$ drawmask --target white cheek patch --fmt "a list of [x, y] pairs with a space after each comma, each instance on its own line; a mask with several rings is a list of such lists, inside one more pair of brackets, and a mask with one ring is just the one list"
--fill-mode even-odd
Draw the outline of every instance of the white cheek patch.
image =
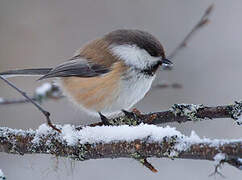
[[116, 56], [122, 59], [128, 65], [134, 66], [137, 68], [142, 69], [147, 67], [148, 66], [152, 65], [152, 64], [160, 59], [160, 57], [153, 57], [145, 50], [140, 48], [135, 45], [114, 45], [110, 47], [110, 49], [113, 53]]

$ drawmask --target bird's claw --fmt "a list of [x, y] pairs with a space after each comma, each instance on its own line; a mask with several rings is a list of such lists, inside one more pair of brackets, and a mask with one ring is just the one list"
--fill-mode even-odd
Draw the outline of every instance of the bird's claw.
[[108, 118], [105, 116], [100, 112], [98, 112], [101, 120], [104, 126], [105, 125], [110, 125]]

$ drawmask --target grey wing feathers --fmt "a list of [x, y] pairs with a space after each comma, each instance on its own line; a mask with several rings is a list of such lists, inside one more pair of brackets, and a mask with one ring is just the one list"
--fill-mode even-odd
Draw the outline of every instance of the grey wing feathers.
[[71, 60], [61, 64], [55, 68], [54, 68], [46, 74], [40, 78], [40, 80], [48, 78], [59, 77], [69, 77], [73, 76], [78, 77], [95, 77], [106, 73], [110, 71], [109, 68], [105, 67], [105, 66], [86, 61], [85, 59], [74, 59], [76, 60]]

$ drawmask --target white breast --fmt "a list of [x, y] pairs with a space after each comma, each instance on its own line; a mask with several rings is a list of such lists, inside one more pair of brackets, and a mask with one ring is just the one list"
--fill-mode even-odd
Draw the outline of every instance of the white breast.
[[116, 97], [112, 104], [104, 109], [103, 110], [102, 112], [107, 115], [111, 115], [119, 113], [122, 109], [127, 110], [128, 110], [132, 107], [144, 97], [150, 89], [153, 81], [155, 78], [155, 76], [149, 76], [139, 73], [138, 73], [134, 70], [129, 70], [125, 75], [120, 82], [118, 94], [117, 92]]

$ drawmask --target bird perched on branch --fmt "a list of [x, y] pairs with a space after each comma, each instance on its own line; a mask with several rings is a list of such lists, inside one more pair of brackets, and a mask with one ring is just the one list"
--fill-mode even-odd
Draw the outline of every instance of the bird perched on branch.
[[20, 75], [42, 75], [39, 80], [50, 78], [58, 78], [62, 89], [69, 99], [79, 106], [83, 110], [90, 114], [97, 115], [103, 115], [107, 116], [118, 113], [123, 109], [128, 110], [143, 98], [149, 90], [154, 79], [157, 71], [160, 66], [169, 66], [173, 64], [167, 59], [166, 59], [163, 47], [159, 41], [152, 35], [147, 32], [136, 30], [127, 30], [124, 29], [111, 32], [91, 42], [84, 46], [69, 60], [53, 68], [28, 69], [7, 71], [0, 74], [5, 76]]

